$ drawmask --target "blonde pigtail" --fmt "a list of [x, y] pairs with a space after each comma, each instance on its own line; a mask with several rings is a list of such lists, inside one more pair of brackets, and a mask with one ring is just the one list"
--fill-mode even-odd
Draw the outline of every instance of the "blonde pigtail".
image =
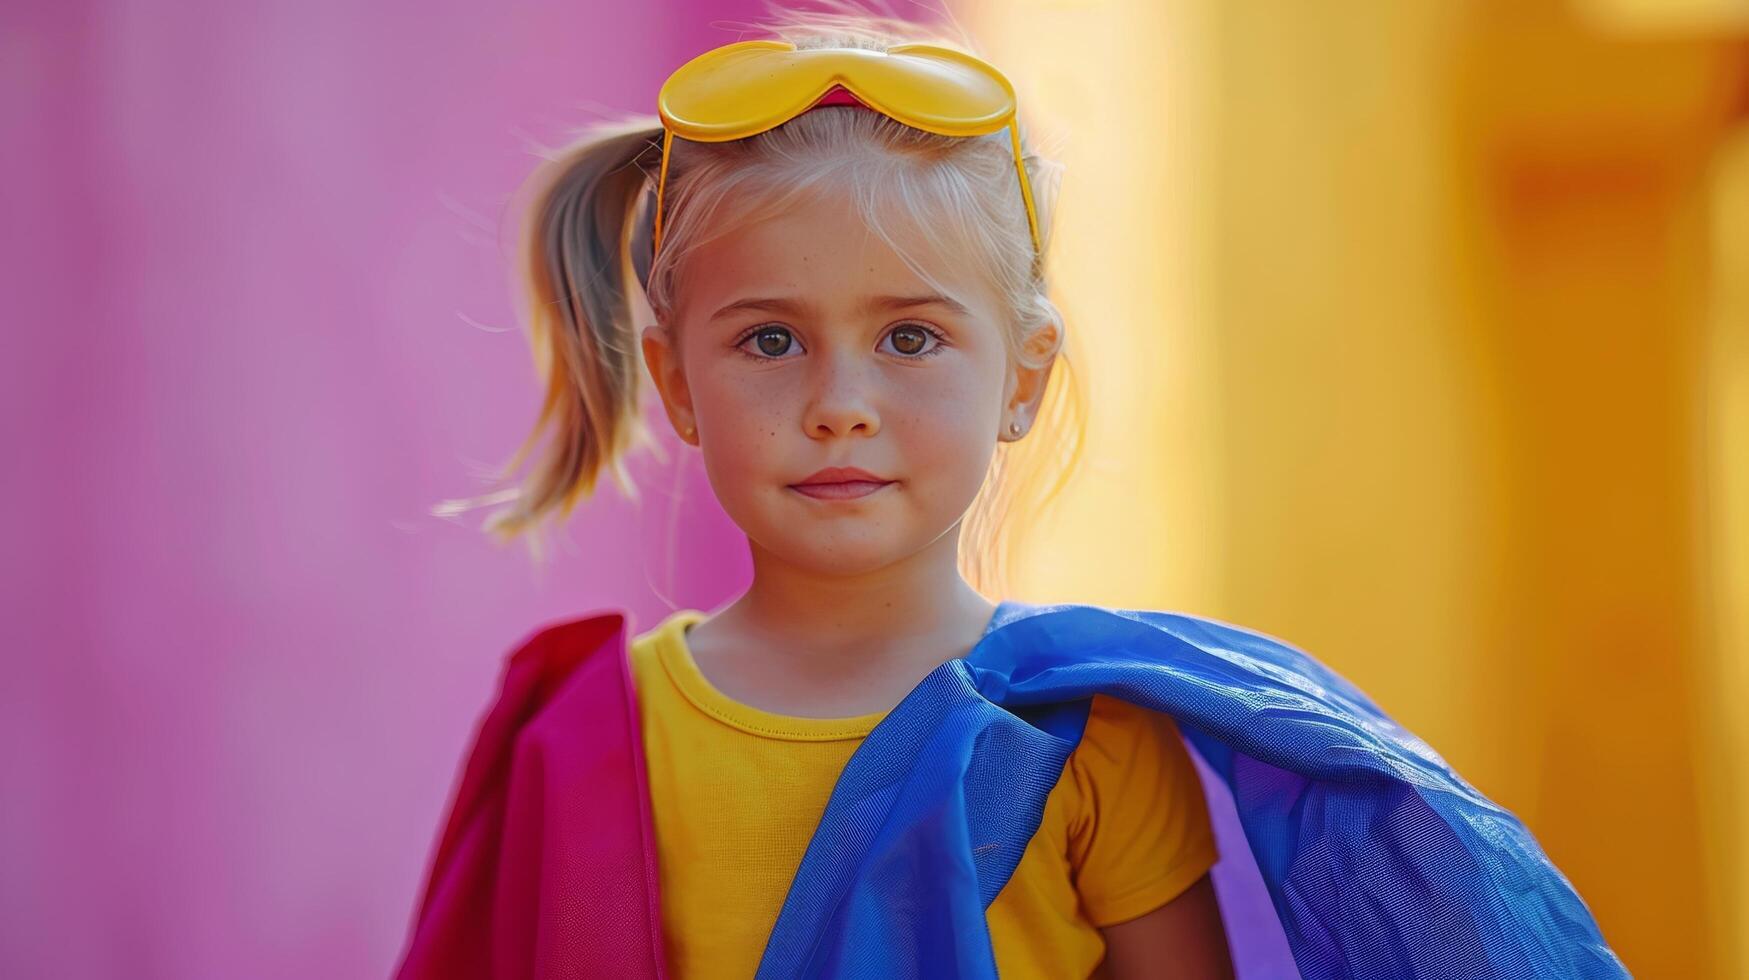
[[[600, 127], [537, 170], [523, 187], [529, 202], [517, 257], [525, 291], [526, 317], [537, 376], [544, 381], [545, 394], [533, 429], [496, 480], [505, 484], [539, 445], [539, 453], [517, 486], [465, 500], [445, 502], [433, 511], [447, 517], [483, 503], [509, 503], [488, 517], [483, 529], [505, 543], [533, 530], [545, 520], [562, 521], [595, 488], [603, 471], [611, 472], [624, 493], [635, 499], [637, 490], [623, 464], [635, 448], [654, 445], [640, 412], [642, 357], [633, 311], [630, 251], [649, 180], [659, 161], [662, 128], [654, 117]], [[529, 534], [530, 547], [539, 554], [539, 542]]]

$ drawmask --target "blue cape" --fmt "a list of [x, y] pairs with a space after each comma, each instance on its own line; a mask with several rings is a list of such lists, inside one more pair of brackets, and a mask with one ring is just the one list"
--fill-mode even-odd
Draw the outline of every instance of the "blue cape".
[[[1215, 880], [1239, 976], [1312, 978], [1627, 978], [1582, 900], [1518, 819], [1480, 794], [1425, 743], [1390, 719], [1361, 691], [1304, 652], [1259, 632], [1184, 613], [1001, 602], [984, 636], [966, 657], [939, 665], [872, 731], [845, 766], [796, 874], [763, 955], [757, 978], [996, 978], [985, 911], [1012, 874], [1080, 737], [1095, 692], [1171, 714], [1202, 764], [1222, 853]], [[1221, 840], [1221, 822], [1235, 820], [1243, 832]]]

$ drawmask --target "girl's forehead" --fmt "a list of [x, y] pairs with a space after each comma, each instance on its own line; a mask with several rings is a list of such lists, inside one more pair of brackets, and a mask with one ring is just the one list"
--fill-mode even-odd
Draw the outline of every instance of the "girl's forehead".
[[857, 305], [879, 297], [940, 295], [976, 315], [990, 315], [993, 296], [973, 263], [956, 257], [949, 245], [922, 229], [896, 221], [875, 230], [848, 201], [806, 200], [779, 211], [740, 222], [700, 246], [688, 258], [686, 273], [680, 279], [682, 306], [710, 306], [705, 315], [742, 294], [772, 296], [786, 292]]

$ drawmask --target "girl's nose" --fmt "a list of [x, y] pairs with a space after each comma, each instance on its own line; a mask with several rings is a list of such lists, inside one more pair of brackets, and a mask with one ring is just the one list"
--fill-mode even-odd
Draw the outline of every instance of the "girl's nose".
[[816, 357], [816, 373], [812, 380], [812, 390], [803, 415], [804, 432], [812, 439], [855, 434], [871, 436], [879, 432], [880, 422], [875, 407], [877, 393], [872, 388], [880, 383], [879, 373], [857, 356], [856, 352], [840, 350]]

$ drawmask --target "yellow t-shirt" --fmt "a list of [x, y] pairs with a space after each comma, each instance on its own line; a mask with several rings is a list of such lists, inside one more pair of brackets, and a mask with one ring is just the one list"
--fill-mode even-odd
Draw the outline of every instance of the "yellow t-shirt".
[[[685, 629], [709, 614], [686, 608], [632, 640], [631, 656], [649, 772], [668, 963], [677, 980], [753, 977], [796, 870], [845, 763], [886, 712], [836, 720], [777, 715], [732, 700], [711, 685], [696, 665], [685, 641]], [[1143, 915], [1182, 893], [1212, 866], [1216, 853], [1200, 780], [1170, 716], [1096, 694], [1083, 737], [1047, 800], [1041, 826], [986, 914], [998, 969], [1004, 979], [1091, 977], [1105, 954], [1100, 928]]]

